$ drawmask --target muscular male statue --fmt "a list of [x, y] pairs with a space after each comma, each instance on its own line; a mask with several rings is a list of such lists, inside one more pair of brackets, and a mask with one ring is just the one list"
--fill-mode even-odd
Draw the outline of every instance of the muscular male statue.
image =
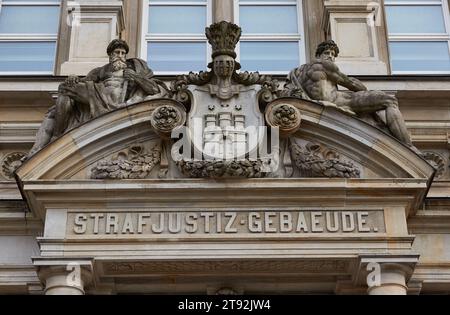
[[[326, 106], [336, 106], [340, 109], [359, 116], [366, 116], [369, 114], [375, 114], [381, 111], [385, 111], [386, 115], [385, 119], [387, 127], [392, 135], [419, 154], [421, 152], [413, 145], [409, 135], [403, 118], [398, 106], [398, 100], [393, 96], [387, 94], [381, 91], [368, 91], [366, 87], [358, 79], [349, 77], [341, 72], [335, 63], [335, 59], [339, 53], [339, 49], [334, 41], [330, 40], [320, 44], [317, 49], [316, 54], [316, 59], [312, 63], [303, 65], [293, 70], [289, 75], [285, 88], [284, 95], [292, 96], [319, 101]], [[338, 85], [343, 86], [350, 91], [342, 91], [338, 90]]]
[[55, 105], [48, 112], [37, 135], [37, 141], [28, 156], [29, 158], [51, 141], [59, 137], [68, 131], [86, 122], [112, 110], [145, 100], [164, 97], [168, 96], [168, 91], [164, 83], [153, 78], [153, 73], [148, 67], [146, 62], [137, 58], [125, 59], [130, 49], [125, 41], [116, 39], [109, 44], [107, 51], [110, 61], [107, 65], [94, 69], [84, 78], [79, 78], [75, 76], [69, 76], [65, 82], [60, 85], [58, 98]]

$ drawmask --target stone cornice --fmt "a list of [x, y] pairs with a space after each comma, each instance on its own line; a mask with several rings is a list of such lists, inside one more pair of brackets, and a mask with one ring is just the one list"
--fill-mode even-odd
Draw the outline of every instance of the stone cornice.
[[[280, 200], [285, 200], [284, 204], [293, 207], [312, 207], [320, 200], [321, 206], [346, 209], [352, 208], [359, 209], [358, 201], [364, 200], [366, 209], [368, 201], [375, 209], [388, 206], [405, 206], [408, 213], [418, 206], [427, 188], [427, 180], [411, 179], [398, 180], [384, 179], [304, 179], [268, 179], [228, 180], [215, 181], [190, 179], [174, 180], [83, 181], [65, 180], [50, 180], [28, 181], [23, 184], [23, 190], [30, 205], [41, 219], [45, 218], [45, 207], [61, 208], [80, 206], [88, 201], [94, 203], [123, 204], [123, 200], [128, 199], [128, 206], [135, 204], [151, 204], [155, 206], [165, 207], [165, 200], [171, 200], [172, 207], [185, 207], [186, 202], [199, 204], [206, 208], [225, 203], [231, 208], [241, 207], [246, 204], [266, 208], [276, 208]], [[386, 196], [387, 189], [391, 195]], [[67, 200], [68, 193], [72, 197]]]

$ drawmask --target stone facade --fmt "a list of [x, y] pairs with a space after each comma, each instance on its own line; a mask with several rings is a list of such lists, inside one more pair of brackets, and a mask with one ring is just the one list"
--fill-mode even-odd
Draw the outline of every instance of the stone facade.
[[[83, 76], [108, 62], [106, 47], [111, 40], [119, 37], [128, 42], [128, 58], [141, 58], [140, 21], [145, 1], [104, 0], [100, 1], [78, 1], [80, 8], [71, 8], [72, 2], [62, 2], [55, 76], [0, 76], [0, 276], [0, 294], [119, 294], [123, 293], [242, 294], [433, 294], [449, 292], [450, 240], [450, 76], [391, 75], [384, 11], [378, 15], [382, 23], [366, 23], [375, 14], [369, 4], [374, 1], [303, 0], [303, 8], [308, 65], [314, 61], [316, 47], [325, 40], [333, 40], [342, 50], [335, 64], [369, 90], [378, 91], [395, 103], [405, 121], [407, 138], [394, 137], [387, 124], [375, 125], [359, 116], [312, 97], [300, 97], [292, 82], [300, 75], [267, 77], [256, 73], [228, 72], [218, 66], [208, 73], [180, 76], [148, 76], [139, 100], [97, 114], [53, 136], [33, 154], [29, 153], [51, 112], [61, 98], [61, 84], [67, 84], [67, 75]], [[243, 117], [257, 125], [279, 128], [279, 167], [266, 173], [261, 160], [226, 164], [184, 160], [178, 163], [172, 160], [170, 133], [183, 125], [191, 127], [196, 116], [213, 117], [220, 123], [230, 117], [235, 124]], [[212, 0], [213, 22], [234, 21], [234, 0]], [[209, 39], [213, 45], [213, 61], [231, 62], [230, 42], [215, 42], [220, 29], [210, 29]], [[80, 23], [74, 30], [64, 22], [68, 19], [78, 19]], [[158, 91], [151, 92], [148, 86], [159, 86]], [[233, 35], [236, 29], [223, 32]]]

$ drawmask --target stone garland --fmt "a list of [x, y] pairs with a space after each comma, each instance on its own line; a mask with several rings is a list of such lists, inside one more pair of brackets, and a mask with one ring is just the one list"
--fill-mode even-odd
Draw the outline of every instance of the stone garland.
[[143, 179], [148, 177], [156, 165], [160, 164], [161, 158], [161, 145], [156, 145], [148, 154], [143, 146], [135, 146], [130, 149], [128, 153], [121, 152], [117, 158], [99, 162], [93, 168], [91, 171], [91, 179]]
[[360, 170], [352, 163], [343, 161], [337, 152], [331, 150], [327, 150], [318, 144], [312, 143], [308, 143], [304, 148], [294, 143], [292, 143], [290, 147], [293, 161], [299, 170], [301, 177], [311, 177], [342, 178], [360, 178], [361, 174]]

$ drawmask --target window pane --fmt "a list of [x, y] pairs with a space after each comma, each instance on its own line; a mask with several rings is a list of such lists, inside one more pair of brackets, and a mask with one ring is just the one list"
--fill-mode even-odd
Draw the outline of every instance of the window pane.
[[0, 33], [7, 34], [57, 34], [58, 28], [59, 10], [61, 9], [57, 6], [3, 6], [0, 13]]
[[43, 72], [52, 72], [55, 58], [56, 43], [52, 42], [0, 42], [0, 71], [5, 72], [17, 71], [32, 72], [36, 71]]
[[297, 6], [274, 6], [265, 5], [261, 6], [240, 6], [240, 24], [244, 34], [248, 33], [253, 34], [263, 33], [270, 34], [298, 34], [297, 10]]
[[206, 23], [206, 6], [150, 6], [149, 11], [149, 20], [148, 33], [153, 34], [204, 34]]
[[300, 63], [299, 58], [299, 42], [241, 42], [240, 46], [242, 70], [247, 71], [289, 71], [296, 67], [298, 67]]
[[445, 33], [445, 27], [442, 8], [441, 6], [387, 6], [386, 9], [389, 33]]
[[150, 42], [148, 45], [148, 61], [150, 68], [155, 71], [173, 71], [182, 72], [206, 70], [206, 42], [197, 42], [193, 43], [185, 42]]
[[390, 42], [390, 48], [393, 71], [450, 71], [450, 60], [448, 42]]

